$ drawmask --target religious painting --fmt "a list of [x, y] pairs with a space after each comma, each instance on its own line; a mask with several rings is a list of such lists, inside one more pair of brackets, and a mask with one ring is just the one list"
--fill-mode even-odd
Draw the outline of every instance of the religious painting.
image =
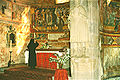
[[11, 20], [12, 12], [11, 13], [12, 5], [12, 4], [8, 2], [7, 2], [4, 0], [0, 0], [0, 18], [4, 20], [7, 20], [5, 19], [10, 20]]
[[[119, 67], [120, 63], [119, 64], [120, 60], [120, 57], [119, 59], [120, 54], [120, 52], [119, 54], [120, 49], [116, 47], [117, 48], [112, 48], [108, 47], [110, 48], [105, 48], [103, 54], [104, 52], [103, 57], [103, 66], [104, 70], [103, 68], [104, 72], [104, 76], [103, 74], [105, 80], [110, 79], [108, 78], [113, 78], [120, 75], [120, 70], [119, 72], [120, 65]], [[120, 79], [115, 79], [118, 80]], [[114, 78], [113, 80], [115, 80]]]
[[21, 21], [22, 17], [23, 13], [24, 15], [25, 6], [21, 6], [14, 4], [13, 6], [12, 15], [12, 19], [16, 21]]
[[119, 9], [120, 5], [117, 5], [120, 3], [116, 2], [112, 2], [112, 1], [108, 4], [107, 5], [107, 0], [104, 0], [101, 8], [102, 12], [101, 10], [102, 13], [100, 14], [103, 14], [101, 23], [103, 20], [103, 25], [108, 27], [112, 27], [110, 28], [114, 27], [114, 31], [116, 32], [119, 31], [120, 23], [120, 17], [119, 19], [120, 15], [120, 7]]
[[36, 8], [34, 9], [34, 13], [32, 13], [32, 15], [31, 19], [32, 17], [31, 21], [32, 19], [31, 24], [32, 22], [31, 27], [31, 28], [35, 30], [36, 31], [44, 31], [51, 32], [56, 31], [60, 32], [63, 31], [68, 30], [68, 20], [69, 12], [69, 8], [59, 7], [55, 8]]

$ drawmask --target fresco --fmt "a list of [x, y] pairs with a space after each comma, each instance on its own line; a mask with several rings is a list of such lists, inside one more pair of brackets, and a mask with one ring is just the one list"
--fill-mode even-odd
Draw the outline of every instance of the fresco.
[[107, 1], [109, 0], [100, 0], [101, 5], [100, 3], [101, 9], [100, 7], [101, 22], [103, 26], [103, 31], [102, 29], [100, 33], [102, 49], [101, 52], [101, 58], [103, 70], [103, 80], [118, 80], [120, 79], [119, 74], [120, 76], [120, 48], [119, 50], [120, 44], [120, 33], [119, 35], [120, 31], [120, 7], [119, 2], [118, 2], [114, 0], [113, 0], [108, 3]]
[[[71, 9], [67, 6], [61, 6], [63, 7], [58, 6], [54, 6], [52, 7], [49, 6], [45, 7], [31, 7], [30, 12], [30, 22], [31, 20], [30, 30], [31, 32], [30, 37], [35, 38], [39, 43], [39, 47], [38, 45], [37, 49], [60, 49], [64, 47], [65, 46], [69, 47], [69, 42], [66, 42], [70, 40], [69, 33], [68, 25], [69, 9]], [[62, 42], [63, 41], [65, 42]]]
[[7, 46], [8, 42], [7, 39], [8, 41], [7, 36], [8, 31], [7, 26], [9, 26], [9, 24], [4, 23], [0, 23], [0, 35], [1, 33], [0, 38], [0, 57], [1, 55], [0, 60], [0, 67], [3, 67], [7, 65], [9, 58], [9, 48]]
[[[120, 75], [120, 69], [119, 71], [120, 67], [120, 62], [119, 64], [120, 60], [120, 49], [118, 48], [113, 48], [107, 47], [105, 48], [104, 49], [104, 59], [103, 63], [104, 71], [104, 78], [108, 79], [109, 78], [115, 77]], [[112, 79], [115, 80], [119, 80], [120, 78], [118, 79]]]
[[22, 16], [23, 12], [22, 14], [23, 10], [24, 12], [25, 6], [21, 6], [14, 4], [13, 6], [12, 2], [3, 0], [0, 0], [0, 6], [1, 4], [0, 9], [0, 17], [2, 20], [13, 21], [19, 21], [17, 22], [21, 21], [22, 17]]
[[118, 2], [113, 2], [111, 1], [108, 6], [107, 1], [108, 0], [103, 0], [103, 3], [101, 8], [102, 12], [101, 10], [103, 16], [102, 17], [103, 21], [103, 25], [106, 26], [110, 26], [114, 27], [115, 32], [117, 32], [119, 30], [120, 24], [120, 6]]
[[104, 75], [103, 76], [104, 80], [110, 80], [108, 79], [113, 80], [119, 80], [120, 78], [116, 78], [116, 79], [112, 77], [119, 76], [120, 74], [120, 62], [119, 64], [120, 60], [120, 48], [119, 50], [120, 44], [120, 38], [119, 34], [113, 34], [107, 33], [109, 34], [104, 34], [103, 36], [103, 34], [99, 37], [101, 37], [101, 43], [102, 47], [101, 54], [101, 58]]
[[22, 6], [16, 5], [14, 3], [12, 11], [12, 19], [16, 21], [21, 21], [22, 17], [22, 16], [24, 13], [23, 14], [25, 7], [26, 6]]
[[34, 9], [34, 13], [32, 15], [32, 25], [33, 23], [32, 27], [34, 28], [35, 27], [37, 31], [49, 31], [47, 32], [55, 31], [59, 31], [57, 32], [63, 31], [68, 29], [68, 20], [69, 12], [69, 8], [67, 8], [61, 7], [63, 8], [57, 7], [59, 8], [36, 8]]
[[3, 0], [0, 0], [0, 6], [1, 4], [0, 9], [0, 18], [8, 19], [11, 20], [12, 14], [11, 10], [12, 8], [12, 4]]

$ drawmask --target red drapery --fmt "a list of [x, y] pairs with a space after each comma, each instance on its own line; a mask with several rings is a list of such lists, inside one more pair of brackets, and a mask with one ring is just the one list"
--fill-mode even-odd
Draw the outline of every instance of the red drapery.
[[57, 57], [52, 54], [54, 53], [37, 53], [37, 67], [47, 68], [52, 69], [57, 69], [57, 63], [55, 62], [49, 62], [49, 58], [52, 57], [56, 58]]
[[63, 69], [58, 69], [55, 71], [54, 80], [68, 80], [68, 74], [67, 70]]

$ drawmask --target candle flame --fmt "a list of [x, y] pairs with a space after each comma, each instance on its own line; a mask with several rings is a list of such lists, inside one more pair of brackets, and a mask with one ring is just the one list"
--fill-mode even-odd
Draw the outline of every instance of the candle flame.
[[22, 50], [25, 43], [26, 38], [29, 36], [30, 30], [30, 25], [28, 21], [28, 15], [27, 15], [30, 9], [30, 7], [26, 7], [22, 14], [22, 23], [17, 27], [16, 36], [16, 42], [17, 54], [21, 54], [20, 53]]

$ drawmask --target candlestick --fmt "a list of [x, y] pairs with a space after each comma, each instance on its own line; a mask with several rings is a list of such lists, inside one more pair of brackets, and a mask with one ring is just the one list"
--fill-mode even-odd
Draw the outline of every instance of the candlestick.
[[10, 52], [10, 60], [8, 62], [8, 67], [12, 66], [11, 65], [11, 55], [12, 51], [8, 51]]
[[12, 51], [12, 40], [10, 40], [10, 51]]

